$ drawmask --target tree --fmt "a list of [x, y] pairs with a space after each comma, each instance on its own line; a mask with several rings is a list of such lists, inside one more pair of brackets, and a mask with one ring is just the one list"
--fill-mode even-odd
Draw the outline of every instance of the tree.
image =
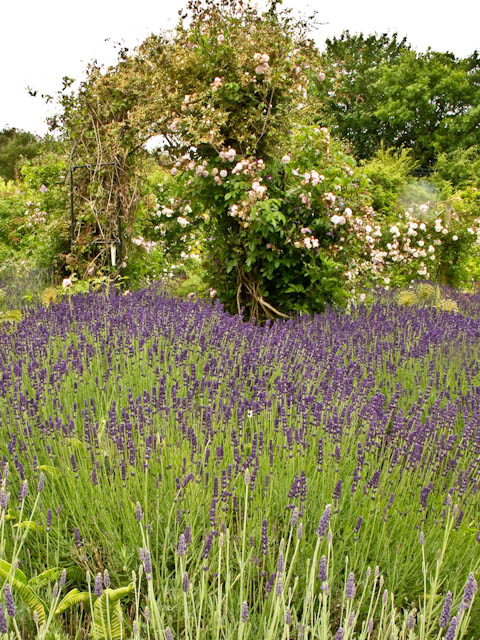
[[386, 34], [375, 36], [352, 35], [347, 31], [338, 39], [328, 40], [322, 60], [327, 78], [325, 83], [318, 84], [317, 91], [324, 101], [318, 119], [332, 128], [332, 133], [349, 143], [356, 158], [371, 158], [382, 145], [386, 148], [409, 148], [422, 171], [430, 171], [438, 154], [478, 144], [480, 113], [480, 66], [477, 52], [464, 59], [457, 59], [452, 53], [441, 53], [429, 50], [425, 53], [414, 52], [403, 39], [399, 42], [395, 33], [390, 39]]
[[396, 33], [391, 37], [387, 34], [365, 36], [361, 34], [355, 35], [346, 30], [340, 37], [326, 40], [326, 48], [322, 55], [321, 62], [326, 78], [317, 82], [315, 88], [322, 101], [318, 116], [320, 123], [331, 128], [332, 134], [347, 142], [356, 157], [362, 159], [373, 156], [383, 140], [383, 123], [375, 113], [377, 106], [382, 100], [378, 85], [383, 65], [391, 65], [398, 61], [403, 53], [411, 50], [405, 39], [399, 40]]
[[15, 179], [18, 175], [19, 163], [23, 160], [30, 159], [41, 153], [43, 148], [42, 141], [36, 136], [29, 132], [14, 128], [5, 128], [0, 133], [0, 177], [7, 181]]
[[386, 145], [412, 149], [414, 157], [423, 169], [431, 170], [439, 153], [445, 153], [480, 141], [480, 133], [471, 131], [470, 140], [467, 140], [466, 134], [476, 116], [476, 125], [480, 120], [480, 100], [470, 67], [466, 60], [457, 59], [452, 54], [435, 52], [430, 50], [423, 54], [410, 51], [403, 53], [394, 65], [382, 65], [380, 76], [376, 85], [381, 91], [382, 99], [375, 109], [375, 114], [383, 124], [382, 139]]

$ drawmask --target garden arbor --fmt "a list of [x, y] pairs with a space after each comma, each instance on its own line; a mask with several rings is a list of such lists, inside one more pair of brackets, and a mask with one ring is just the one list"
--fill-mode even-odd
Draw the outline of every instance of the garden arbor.
[[[289, 13], [279, 14], [274, 1], [268, 12], [261, 14], [247, 3], [234, 1], [207, 2], [190, 2], [173, 35], [151, 35], [132, 53], [120, 49], [118, 64], [103, 71], [94, 62], [88, 69], [87, 78], [76, 93], [68, 93], [71, 82], [67, 82], [60, 101], [63, 110], [56, 123], [75, 148], [75, 160], [71, 165], [72, 198], [75, 171], [76, 215], [71, 214], [72, 251], [69, 258], [71, 267], [88, 273], [109, 263], [108, 251], [95, 251], [95, 244], [113, 242], [122, 224], [127, 236], [132, 233], [136, 209], [140, 201], [142, 165], [146, 155], [144, 145], [152, 136], [161, 136], [164, 141], [164, 160], [173, 173], [183, 173], [184, 188], [190, 187], [202, 171], [217, 179], [206, 188], [196, 191], [195, 212], [208, 218], [215, 238], [214, 251], [226, 243], [229, 256], [217, 255], [239, 307], [245, 304], [263, 310], [264, 315], [275, 313], [273, 304], [266, 300], [261, 260], [252, 256], [251, 248], [258, 240], [258, 233], [247, 232], [246, 220], [233, 220], [229, 213], [230, 206], [263, 180], [262, 172], [270, 167], [275, 180], [280, 180], [278, 155], [287, 149], [294, 126], [306, 119], [309, 106], [308, 84], [311, 73], [315, 72], [317, 52], [307, 34], [307, 23], [293, 20]], [[245, 216], [256, 213], [259, 197], [241, 205]], [[233, 160], [246, 163], [240, 181], [231, 170]], [[194, 163], [195, 178], [184, 177]]]
[[[74, 148], [71, 165], [95, 165], [75, 173], [75, 211], [69, 267], [83, 275], [106, 269], [118, 273], [128, 266], [128, 239], [134, 235], [137, 211], [142, 202], [147, 141], [158, 135], [162, 140], [161, 164], [169, 171], [168, 216], [180, 229], [201, 222], [207, 240], [201, 256], [211, 288], [228, 309], [259, 320], [321, 310], [329, 303], [342, 303], [355, 288], [388, 283], [391, 265], [412, 266], [414, 277], [430, 278], [449, 251], [456, 254], [474, 240], [477, 222], [463, 225], [460, 214], [450, 216], [434, 204], [420, 205], [406, 217], [383, 221], [372, 208], [371, 185], [354, 160], [316, 119], [321, 112], [319, 86], [325, 79], [320, 56], [308, 34], [311, 21], [294, 20], [288, 11], [279, 12], [275, 0], [264, 14], [242, 0], [190, 1], [174, 33], [149, 36], [135, 51], [120, 50], [118, 64], [103, 71], [94, 62], [78, 91], [70, 94], [68, 80], [60, 100], [63, 111], [56, 121]], [[110, 249], [123, 235], [125, 242], [121, 261]], [[409, 239], [420, 233], [422, 245], [414, 246]]]

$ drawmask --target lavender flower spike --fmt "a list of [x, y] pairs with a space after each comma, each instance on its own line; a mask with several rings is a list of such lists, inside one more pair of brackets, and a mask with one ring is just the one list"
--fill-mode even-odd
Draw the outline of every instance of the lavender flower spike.
[[446, 628], [450, 619], [450, 614], [452, 599], [452, 594], [449, 590], [446, 595], [442, 609], [439, 622], [439, 626], [442, 628]]
[[149, 580], [152, 578], [152, 570], [153, 572], [151, 557], [150, 553], [148, 549], [142, 549], [141, 552], [141, 557], [144, 567], [145, 571], [146, 579]]
[[4, 609], [2, 604], [0, 601], [0, 633], [5, 634], [8, 632], [8, 628]]
[[75, 544], [78, 549], [79, 549], [82, 547], [83, 543], [78, 527], [75, 527], [74, 530], [74, 534]]
[[327, 559], [325, 555], [323, 555], [320, 560], [319, 567], [318, 576], [319, 580], [323, 582], [327, 580], [328, 576], [327, 571]]
[[20, 488], [19, 495], [19, 502], [22, 502], [26, 497], [28, 493], [28, 484], [27, 480], [24, 480]]
[[94, 584], [94, 594], [97, 596], [101, 596], [103, 591], [103, 584], [102, 575], [101, 573], [97, 573]]
[[450, 623], [450, 625], [446, 634], [444, 640], [454, 640], [454, 639], [456, 635], [456, 631], [458, 622], [457, 617], [453, 617]]
[[352, 599], [355, 597], [356, 589], [354, 579], [354, 575], [351, 571], [348, 577], [345, 589], [345, 597], [348, 599]]
[[0, 491], [0, 507], [2, 510], [6, 510], [8, 505], [9, 499], [9, 494], [7, 493], [2, 489]]
[[139, 523], [142, 520], [143, 516], [142, 508], [140, 502], [137, 502], [136, 505], [136, 519]]
[[44, 474], [42, 471], [40, 474], [37, 490], [38, 493], [40, 493], [43, 491], [45, 482]]
[[331, 505], [327, 504], [321, 517], [319, 523], [317, 530], [317, 536], [321, 537], [325, 536], [326, 532], [327, 532], [330, 519], [331, 511]]
[[189, 579], [188, 572], [185, 571], [183, 575], [182, 584], [182, 590], [185, 594], [188, 591], [190, 583]]
[[470, 573], [467, 580], [461, 605], [461, 609], [467, 610], [470, 606], [477, 591], [478, 586], [473, 573]]
[[290, 525], [293, 529], [297, 523], [299, 514], [299, 510], [297, 506], [295, 506], [292, 512], [292, 514], [290, 522]]
[[16, 608], [10, 588], [10, 587], [7, 583], [4, 588], [5, 600], [5, 604], [6, 610], [8, 614], [11, 618], [15, 617], [17, 612]]
[[177, 549], [177, 553], [179, 557], [183, 557], [185, 555], [186, 549], [185, 535], [181, 534], [179, 538], [179, 541]]
[[65, 568], [64, 570], [63, 568], [59, 581], [59, 588], [61, 589], [65, 586], [67, 573]]
[[249, 615], [248, 604], [245, 600], [242, 604], [241, 611], [241, 619], [242, 623], [246, 623], [248, 620]]

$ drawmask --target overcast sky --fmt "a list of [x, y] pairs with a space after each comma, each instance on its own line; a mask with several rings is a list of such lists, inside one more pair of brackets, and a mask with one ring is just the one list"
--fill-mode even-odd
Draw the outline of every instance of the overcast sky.
[[[53, 94], [60, 89], [62, 76], [81, 78], [87, 63], [94, 58], [100, 63], [111, 64], [117, 59], [112, 42], [121, 42], [131, 49], [152, 32], [175, 27], [179, 11], [185, 4], [184, 0], [53, 0], [0, 0], [0, 130], [9, 125], [43, 135], [47, 129], [44, 119], [54, 111], [39, 98], [30, 97], [25, 88], [29, 86], [41, 93]], [[420, 52], [429, 48], [440, 51], [450, 51], [462, 58], [480, 49], [480, 2], [476, 0], [375, 0], [337, 0], [329, 2], [310, 0], [284, 0], [284, 5], [306, 13], [317, 10], [318, 20], [325, 24], [318, 28], [315, 38], [320, 48], [326, 38], [338, 35], [347, 28], [354, 33], [398, 33]]]

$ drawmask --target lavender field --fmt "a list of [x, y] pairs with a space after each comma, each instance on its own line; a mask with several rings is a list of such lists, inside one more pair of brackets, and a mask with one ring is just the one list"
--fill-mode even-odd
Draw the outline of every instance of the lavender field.
[[4, 604], [0, 608], [0, 638], [195, 639], [443, 639], [480, 638], [480, 606], [475, 596], [480, 568], [480, 295], [454, 294], [460, 313], [425, 307], [399, 307], [392, 296], [366, 306], [258, 326], [228, 315], [220, 306], [169, 298], [153, 287], [124, 296], [113, 291], [76, 296], [49, 307], [26, 310], [19, 324], [0, 327], [0, 575]]

